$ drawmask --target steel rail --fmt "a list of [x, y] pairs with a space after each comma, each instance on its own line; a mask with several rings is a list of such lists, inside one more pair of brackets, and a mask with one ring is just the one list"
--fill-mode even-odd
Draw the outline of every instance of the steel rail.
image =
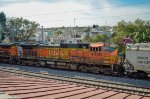
[[39, 73], [29, 72], [17, 69], [2, 67], [1, 66], [0, 71], [2, 71], [12, 73], [22, 76], [34, 77], [35, 78], [45, 79], [64, 82], [71, 83], [73, 83], [86, 86], [99, 88], [103, 88], [109, 90], [119, 91], [127, 93], [138, 94], [146, 96], [150, 96], [150, 88], [137, 86], [125, 84], [120, 83], [116, 83], [108, 81], [95, 80], [82, 78], [70, 77], [63, 76], [57, 75], [51, 75], [43, 73]]

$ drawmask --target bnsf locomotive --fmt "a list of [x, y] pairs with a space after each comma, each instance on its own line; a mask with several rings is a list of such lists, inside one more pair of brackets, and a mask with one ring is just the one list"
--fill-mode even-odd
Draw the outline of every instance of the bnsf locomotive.
[[[124, 69], [123, 65], [121, 65], [123, 62], [123, 60], [118, 57], [118, 50], [116, 49], [111, 48], [107, 46], [103, 43], [93, 43], [91, 44], [62, 44], [55, 46], [51, 46], [36, 44], [0, 44], [0, 61], [4, 63], [19, 64], [26, 65], [41, 66], [46, 67], [63, 69], [72, 70], [77, 70], [87, 72], [100, 73], [116, 75], [123, 75], [124, 73]], [[147, 72], [142, 71], [146, 74], [144, 75], [147, 75]], [[124, 65], [124, 66], [129, 67], [129, 66]], [[132, 73], [133, 75], [133, 72], [129, 72]], [[128, 62], [130, 60], [129, 58]]]

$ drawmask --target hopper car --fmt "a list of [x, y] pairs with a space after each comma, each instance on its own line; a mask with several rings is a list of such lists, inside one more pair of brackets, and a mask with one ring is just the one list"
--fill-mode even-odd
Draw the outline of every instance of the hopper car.
[[147, 75], [150, 74], [150, 43], [138, 43], [136, 44], [127, 44], [126, 52], [125, 55], [125, 59], [124, 66], [126, 69], [126, 74], [128, 74], [130, 76], [137, 78], [149, 76]]

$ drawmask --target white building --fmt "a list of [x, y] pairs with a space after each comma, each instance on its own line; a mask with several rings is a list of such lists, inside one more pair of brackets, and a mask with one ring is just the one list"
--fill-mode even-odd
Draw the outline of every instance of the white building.
[[70, 29], [69, 29], [65, 31], [64, 32], [61, 36], [61, 40], [60, 38], [61, 42], [62, 43], [81, 43], [82, 41], [81, 35], [79, 35], [77, 31]]
[[102, 31], [96, 28], [93, 28], [90, 33], [90, 36], [93, 36], [101, 34], [106, 34], [107, 37], [111, 37], [112, 33], [111, 29], [110, 31]]
[[69, 29], [65, 29], [62, 34], [57, 37], [53, 36], [50, 38], [50, 43], [53, 44], [68, 43], [73, 44], [82, 43], [83, 39], [85, 35], [84, 34], [86, 33], [82, 33], [75, 30], [71, 28], [67, 28]]
[[43, 42], [42, 39], [42, 33], [40, 29], [38, 29], [35, 35], [36, 36], [33, 36], [29, 37], [29, 41], [33, 41], [41, 43], [48, 44], [48, 32], [45, 32], [44, 30], [43, 35]]

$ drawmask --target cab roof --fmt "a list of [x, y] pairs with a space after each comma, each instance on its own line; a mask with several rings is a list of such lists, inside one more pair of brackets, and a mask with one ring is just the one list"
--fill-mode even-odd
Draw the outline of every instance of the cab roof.
[[104, 46], [104, 43], [92, 43], [91, 42], [90, 47], [97, 47]]

